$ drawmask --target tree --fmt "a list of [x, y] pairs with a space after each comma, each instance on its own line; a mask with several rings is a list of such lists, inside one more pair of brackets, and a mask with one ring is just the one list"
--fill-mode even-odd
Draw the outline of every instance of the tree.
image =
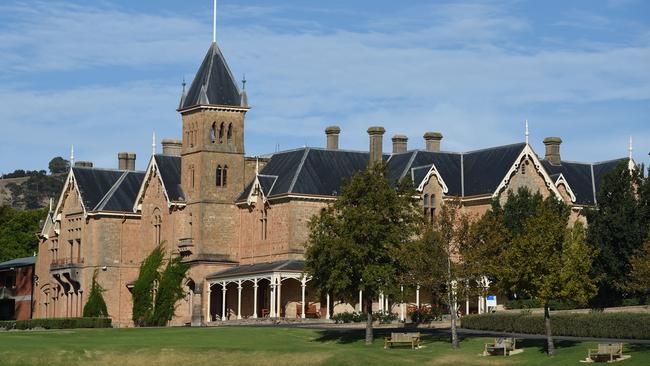
[[52, 159], [51, 159], [48, 165], [48, 168], [51, 174], [58, 174], [65, 173], [68, 171], [69, 167], [69, 161], [62, 158], [62, 157], [58, 156]]
[[30, 210], [24, 211], [14, 209], [8, 206], [0, 206], [0, 262], [22, 257], [32, 256], [38, 249], [38, 239], [37, 235], [39, 231], [41, 222], [46, 218], [47, 213], [47, 209]]
[[87, 301], [83, 309], [83, 317], [108, 317], [108, 313], [106, 304], [103, 295], [104, 290], [102, 286], [97, 283], [97, 276], [98, 272], [96, 268], [93, 274], [91, 288], [88, 297]]
[[631, 256], [640, 248], [650, 229], [650, 214], [648, 210], [648, 182], [643, 180], [639, 171], [635, 170], [630, 171], [626, 163], [621, 163], [612, 171], [604, 176], [600, 189], [597, 195], [597, 208], [586, 211], [588, 226], [587, 241], [599, 253], [595, 261], [593, 269], [595, 274], [604, 274], [599, 283], [599, 292], [595, 300], [594, 306], [606, 306], [618, 303], [626, 294], [625, 286], [628, 281], [631, 270], [630, 261]]
[[650, 292], [650, 236], [648, 236], [643, 245], [631, 258], [630, 261], [631, 270], [630, 277], [625, 287], [628, 291], [640, 293], [642, 296], [646, 297]]
[[566, 299], [575, 301], [580, 304], [585, 304], [596, 293], [595, 280], [590, 274], [591, 262], [594, 252], [585, 242], [585, 229], [579, 221], [572, 228], [567, 230], [569, 207], [549, 196], [536, 207], [535, 214], [524, 220], [521, 234], [514, 236], [509, 248], [502, 253], [500, 266], [493, 267], [498, 279], [497, 286], [515, 293], [540, 300], [544, 309], [544, 318], [549, 356], [554, 356], [555, 352], [551, 324], [549, 301], [555, 299]]
[[306, 269], [322, 295], [330, 294], [339, 299], [353, 302], [362, 290], [367, 315], [366, 330], [366, 345], [373, 342], [372, 315], [372, 302], [380, 293], [393, 296], [399, 294], [398, 264], [394, 258], [395, 250], [410, 240], [421, 217], [410, 181], [400, 182], [397, 188], [393, 188], [385, 176], [385, 168], [381, 165], [376, 165], [369, 169], [358, 173], [351, 177], [350, 181], [343, 185], [341, 195], [332, 204], [309, 221], [310, 234], [305, 255]]
[[139, 275], [132, 292], [133, 300], [133, 313], [132, 318], [136, 326], [164, 326], [174, 315], [177, 301], [183, 298], [185, 294], [181, 285], [188, 269], [187, 265], [183, 263], [181, 257], [170, 257], [162, 273], [159, 270], [164, 260], [164, 249], [162, 244], [155, 248], [141, 264]]

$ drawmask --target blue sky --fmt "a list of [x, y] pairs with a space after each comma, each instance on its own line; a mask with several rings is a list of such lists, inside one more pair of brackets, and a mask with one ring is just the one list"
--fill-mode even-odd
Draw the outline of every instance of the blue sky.
[[[383, 149], [390, 151], [390, 136], [399, 132], [409, 136], [409, 148], [422, 148], [424, 131], [443, 132], [443, 150], [462, 151], [524, 141], [524, 119], [529, 119], [532, 145], [542, 155], [544, 136], [561, 136], [564, 160], [597, 161], [626, 156], [629, 136], [634, 136], [634, 160], [647, 163], [650, 146], [650, 2], [641, 0], [577, 1], [377, 1], [219, 0], [217, 39], [235, 76], [246, 74], [249, 100], [253, 107], [246, 119], [246, 154], [254, 155], [303, 146], [324, 146], [324, 128], [333, 123], [342, 127], [341, 148], [367, 149], [366, 127], [379, 124], [387, 128]], [[212, 0], [170, 1], [1, 1], [0, 10], [0, 173], [18, 169], [45, 169], [51, 156], [69, 156], [70, 145], [74, 143], [76, 159], [93, 161], [96, 166], [116, 167], [118, 151], [135, 151], [138, 155], [137, 167], [143, 169], [150, 156], [152, 130], [161, 138], [180, 137], [181, 118], [176, 111], [183, 77], [190, 82], [211, 42]]]

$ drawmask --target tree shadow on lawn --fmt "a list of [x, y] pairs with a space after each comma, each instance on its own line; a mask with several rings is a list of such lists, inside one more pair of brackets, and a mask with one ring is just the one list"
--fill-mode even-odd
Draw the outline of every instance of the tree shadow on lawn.
[[[365, 339], [365, 329], [331, 329], [329, 330], [321, 330], [318, 332], [320, 336], [312, 341], [323, 342], [336, 342], [342, 344], [349, 344], [357, 342], [363, 342]], [[427, 342], [442, 342], [451, 343], [450, 334], [439, 332], [421, 332], [422, 341]], [[375, 342], [379, 341], [383, 341], [384, 337], [390, 337], [392, 332], [406, 332], [409, 330], [394, 331], [396, 330], [374, 329], [374, 338]], [[481, 338], [471, 336], [459, 335], [459, 339], [461, 342], [466, 339], [475, 338]]]
[[[516, 348], [521, 348], [530, 349], [537, 348], [538, 352], [543, 354], [547, 354], [548, 352], [546, 339], [517, 339]], [[574, 347], [582, 342], [577, 341], [563, 340], [554, 340], [554, 345], [556, 350], [559, 350], [563, 348], [569, 348]]]

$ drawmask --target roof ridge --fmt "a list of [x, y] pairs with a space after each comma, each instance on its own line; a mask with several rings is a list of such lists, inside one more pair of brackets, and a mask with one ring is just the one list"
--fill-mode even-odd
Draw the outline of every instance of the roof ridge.
[[490, 147], [474, 150], [472, 150], [459, 153], [462, 154], [466, 154], [479, 152], [501, 148], [511, 147], [515, 146], [520, 145], [523, 147], [527, 144], [523, 143], [515, 143]]
[[296, 170], [296, 172], [293, 178], [290, 186], [288, 190], [288, 194], [289, 193], [293, 192], [294, 187], [297, 181], [299, 175], [303, 167], [308, 154], [309, 154], [310, 148], [306, 147], [304, 151], [304, 153], [298, 166]]
[[100, 211], [102, 210], [124, 180], [129, 173], [129, 171], [124, 171], [124, 172], [116, 181], [107, 192], [94, 208], [93, 207], [92, 211]]
[[417, 150], [412, 153], [412, 154], [404, 169], [398, 178], [398, 181], [404, 178], [408, 172], [410, 168], [411, 165], [415, 159], [418, 153], [418, 151]]

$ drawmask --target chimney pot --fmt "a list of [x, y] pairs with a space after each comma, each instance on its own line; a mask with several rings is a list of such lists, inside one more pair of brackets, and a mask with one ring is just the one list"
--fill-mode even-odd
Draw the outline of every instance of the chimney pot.
[[560, 165], [561, 163], [560, 146], [563, 140], [559, 137], [548, 137], [543, 140], [545, 147], [545, 159], [552, 164], [556, 165]]
[[439, 132], [425, 132], [424, 137], [426, 145], [426, 150], [428, 151], [435, 152], [439, 152], [440, 150], [441, 141], [443, 137], [443, 135]]
[[385, 129], [380, 126], [375, 126], [368, 128], [367, 132], [369, 136], [369, 166], [371, 167], [374, 165], [383, 161], [383, 134], [385, 133]]
[[128, 153], [128, 159], [127, 170], [131, 171], [135, 171], [135, 167], [136, 155], [135, 153]]
[[118, 169], [121, 170], [127, 170], [128, 168], [128, 153], [124, 152], [120, 152], [119, 154], [118, 152]]
[[341, 130], [339, 126], [337, 126], [333, 125], [326, 128], [325, 131], [327, 143], [327, 149], [331, 149], [335, 150], [339, 148], [339, 135]]
[[163, 155], [174, 156], [181, 156], [182, 141], [174, 139], [163, 139], [161, 142], [163, 150]]
[[402, 153], [407, 151], [408, 136], [400, 134], [397, 134], [392, 137], [393, 149], [393, 153]]

